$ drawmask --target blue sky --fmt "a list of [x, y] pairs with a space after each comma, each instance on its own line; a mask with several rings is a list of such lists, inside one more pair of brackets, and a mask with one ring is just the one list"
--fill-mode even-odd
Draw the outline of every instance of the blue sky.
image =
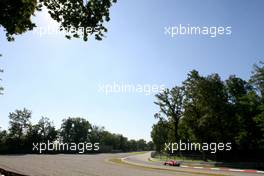
[[[150, 140], [151, 127], [156, 121], [152, 115], [159, 110], [154, 103], [155, 99], [153, 95], [147, 96], [141, 93], [123, 93], [106, 95], [98, 91], [98, 84], [110, 84], [114, 82], [132, 84], [162, 84], [170, 88], [181, 83], [186, 77], [187, 73], [193, 69], [197, 69], [203, 75], [214, 73], [219, 73], [224, 80], [230, 75], [234, 74], [245, 79], [249, 79], [253, 64], [263, 59], [264, 23], [263, 1], [259, 0], [247, 1], [231, 0], [159, 0], [155, 1], [149, 0], [120, 1], [111, 8], [111, 21], [106, 25], [109, 31], [106, 38], [102, 42], [91, 39], [85, 43], [81, 39], [67, 40], [62, 35], [39, 36], [30, 32], [17, 36], [15, 42], [7, 42], [2, 27], [0, 33], [0, 51], [3, 55], [0, 61], [0, 65], [5, 71], [1, 76], [3, 80], [1, 84], [5, 87], [4, 95], [0, 97], [0, 126], [6, 129], [8, 125], [8, 114], [16, 109], [27, 108], [33, 111], [32, 121], [36, 123], [41, 116], [48, 116], [58, 128], [62, 119], [70, 116], [87, 118], [91, 123], [103, 126], [109, 131], [122, 134], [130, 138]], [[232, 35], [213, 38], [202, 36], [186, 36], [171, 38], [164, 34], [164, 26], [176, 26], [180, 24], [195, 26], [232, 26]], [[34, 20], [39, 27], [52, 26], [57, 26], [44, 11], [36, 14]]]

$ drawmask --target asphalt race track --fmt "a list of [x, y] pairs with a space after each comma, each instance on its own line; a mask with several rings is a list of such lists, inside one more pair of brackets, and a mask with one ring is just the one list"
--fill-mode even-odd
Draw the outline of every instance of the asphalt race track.
[[[0, 168], [6, 170], [25, 175], [34, 176], [102, 176], [169, 176], [186, 175], [190, 176], [195, 175], [208, 175], [205, 173], [211, 173], [211, 175], [253, 175], [257, 176], [263, 174], [255, 174], [230, 172], [214, 171], [202, 171], [197, 169], [183, 168], [174, 168], [167, 166], [161, 166], [160, 164], [147, 161], [148, 153], [147, 154], [130, 156], [132, 154], [108, 154], [86, 155], [66, 155], [62, 154], [56, 155], [0, 155]], [[114, 158], [125, 158], [129, 162], [133, 162], [144, 165], [149, 165], [150, 168], [146, 167], [142, 167], [124, 163], [112, 162]], [[159, 165], [166, 169], [155, 169], [151, 168], [152, 164], [154, 166]], [[171, 172], [170, 169], [174, 169]]]

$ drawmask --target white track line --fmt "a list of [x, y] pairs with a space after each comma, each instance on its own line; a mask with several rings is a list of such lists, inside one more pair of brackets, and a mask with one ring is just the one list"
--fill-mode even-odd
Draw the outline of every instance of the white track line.
[[203, 169], [205, 167], [194, 167], [192, 168], [199, 169]]
[[264, 175], [264, 171], [256, 171], [256, 173], [263, 173]]
[[238, 172], [244, 172], [246, 170], [234, 169], [228, 169], [229, 171]]
[[187, 168], [190, 166], [188, 166], [183, 165], [179, 167]]

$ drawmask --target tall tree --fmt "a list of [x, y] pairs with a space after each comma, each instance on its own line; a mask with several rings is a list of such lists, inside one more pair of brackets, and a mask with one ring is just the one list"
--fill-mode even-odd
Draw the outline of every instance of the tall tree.
[[7, 131], [6, 130], [2, 130], [0, 126], [0, 144], [2, 144], [4, 140], [4, 139], [7, 135]]
[[94, 124], [91, 128], [91, 129], [88, 136], [89, 141], [93, 143], [100, 142], [101, 142], [102, 139], [104, 135], [105, 131], [104, 127], [99, 126], [95, 125]]
[[131, 140], [129, 140], [128, 143], [130, 151], [137, 151], [138, 150], [137, 141], [133, 139]]
[[248, 91], [252, 90], [252, 86], [246, 81], [242, 79], [235, 76], [236, 75], [232, 75], [225, 81], [228, 94], [229, 102], [232, 102], [230, 103], [234, 104], [238, 103], [241, 97], [245, 96], [248, 92]]
[[258, 103], [257, 109], [258, 113], [254, 118], [254, 120], [256, 124], [257, 130], [259, 130], [257, 133], [258, 140], [257, 141], [259, 147], [263, 149], [264, 149], [264, 62], [260, 62], [259, 64], [255, 64], [253, 67], [252, 75], [250, 79], [250, 83], [256, 88], [257, 92], [260, 97], [260, 101]]
[[183, 82], [185, 89], [186, 93], [186, 97], [184, 105], [185, 112], [184, 113], [184, 117], [196, 138], [200, 142], [223, 142], [230, 140], [230, 131], [231, 127], [229, 125], [231, 119], [228, 114], [229, 110], [228, 101], [228, 95], [226, 91], [224, 83], [221, 80], [218, 74], [213, 74], [206, 77], [200, 76], [198, 72], [194, 70], [188, 74], [187, 79]]
[[177, 86], [169, 90], [170, 89], [166, 89], [162, 92], [156, 95], [157, 101], [154, 103], [157, 104], [159, 106], [161, 115], [156, 116], [157, 119], [158, 117], [162, 121], [166, 120], [172, 123], [173, 124], [174, 134], [174, 140], [178, 141], [179, 140], [178, 131], [178, 124], [181, 117], [182, 117], [183, 109], [184, 91], [182, 87], [177, 87]]
[[247, 150], [252, 149], [256, 147], [256, 135], [257, 137], [256, 125], [254, 121], [254, 118], [258, 112], [257, 107], [259, 103], [259, 98], [255, 91], [254, 91], [252, 86], [246, 81], [233, 75], [226, 80], [226, 87], [228, 94], [230, 110], [229, 113], [229, 123], [232, 128], [231, 134], [233, 134], [233, 142], [234, 140], [233, 147], [242, 150]]
[[138, 150], [143, 151], [147, 150], [147, 144], [145, 140], [144, 139], [140, 139], [137, 141], [138, 149]]
[[167, 128], [168, 122], [166, 121], [162, 121], [162, 119], [160, 119], [157, 124], [155, 124], [152, 126], [151, 137], [155, 147], [156, 151], [161, 152], [163, 149], [166, 142], [168, 142], [168, 132], [169, 128]]
[[128, 151], [128, 148], [127, 150], [128, 146], [128, 139], [122, 135], [119, 135], [119, 149], [122, 151]]
[[9, 114], [10, 124], [9, 133], [10, 131], [10, 136], [13, 138], [21, 139], [22, 136], [26, 135], [29, 129], [31, 124], [30, 121], [32, 113], [28, 110], [24, 108], [23, 110], [14, 110], [16, 111]]
[[154, 150], [154, 143], [151, 141], [150, 140], [147, 144], [147, 150], [150, 151]]
[[49, 118], [45, 117], [41, 117], [41, 118], [37, 124], [31, 127], [27, 137], [28, 137], [28, 141], [33, 142], [45, 142], [50, 141], [50, 142], [54, 141], [57, 137], [57, 133], [58, 133], [53, 124], [50, 120]]
[[5, 145], [7, 137], [7, 131], [5, 130], [1, 130], [1, 126], [0, 129], [0, 153], [5, 152], [7, 148], [7, 146]]
[[264, 62], [260, 62], [259, 64], [255, 64], [253, 67], [252, 76], [251, 75], [250, 81], [255, 87], [260, 94], [263, 99], [264, 99]]
[[258, 108], [259, 108], [260, 103], [260, 99], [256, 93], [257, 92], [251, 91], [246, 94], [245, 96], [241, 97], [239, 102], [236, 105], [237, 109], [235, 112], [235, 117], [238, 117], [238, 122], [236, 126], [233, 126], [233, 128], [237, 128], [238, 126], [239, 130], [236, 136], [236, 142], [239, 146], [239, 149], [244, 150], [253, 150], [257, 148], [258, 139], [259, 139], [260, 132], [256, 125], [256, 121], [255, 118], [260, 112]]
[[74, 143], [84, 142], [88, 140], [88, 136], [89, 132], [91, 129], [91, 124], [86, 119], [77, 117], [78, 118], [73, 118], [69, 117], [69, 118], [63, 120], [63, 122], [61, 126], [61, 130], [60, 135], [62, 138], [63, 142], [76, 142]]

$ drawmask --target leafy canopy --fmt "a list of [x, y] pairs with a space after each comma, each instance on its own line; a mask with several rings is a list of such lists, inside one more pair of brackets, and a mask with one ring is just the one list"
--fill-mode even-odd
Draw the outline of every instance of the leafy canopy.
[[[6, 32], [6, 36], [8, 41], [14, 41], [14, 35], [18, 35], [33, 29], [36, 25], [31, 20], [31, 18], [34, 14], [36, 10], [41, 10], [44, 5], [47, 9], [52, 19], [56, 20], [60, 25], [60, 30], [66, 30], [70, 28], [78, 29], [83, 28], [83, 33], [81, 34], [84, 41], [87, 41], [89, 35], [94, 35], [96, 40], [100, 40], [104, 37], [104, 33], [107, 32], [107, 28], [103, 25], [106, 20], [107, 23], [110, 19], [109, 10], [113, 3], [114, 3], [118, 0], [38, 0], [0, 0], [0, 25], [4, 28]], [[81, 37], [77, 30], [72, 31], [66, 35], [66, 38], [70, 39], [73, 37], [77, 38]]]

